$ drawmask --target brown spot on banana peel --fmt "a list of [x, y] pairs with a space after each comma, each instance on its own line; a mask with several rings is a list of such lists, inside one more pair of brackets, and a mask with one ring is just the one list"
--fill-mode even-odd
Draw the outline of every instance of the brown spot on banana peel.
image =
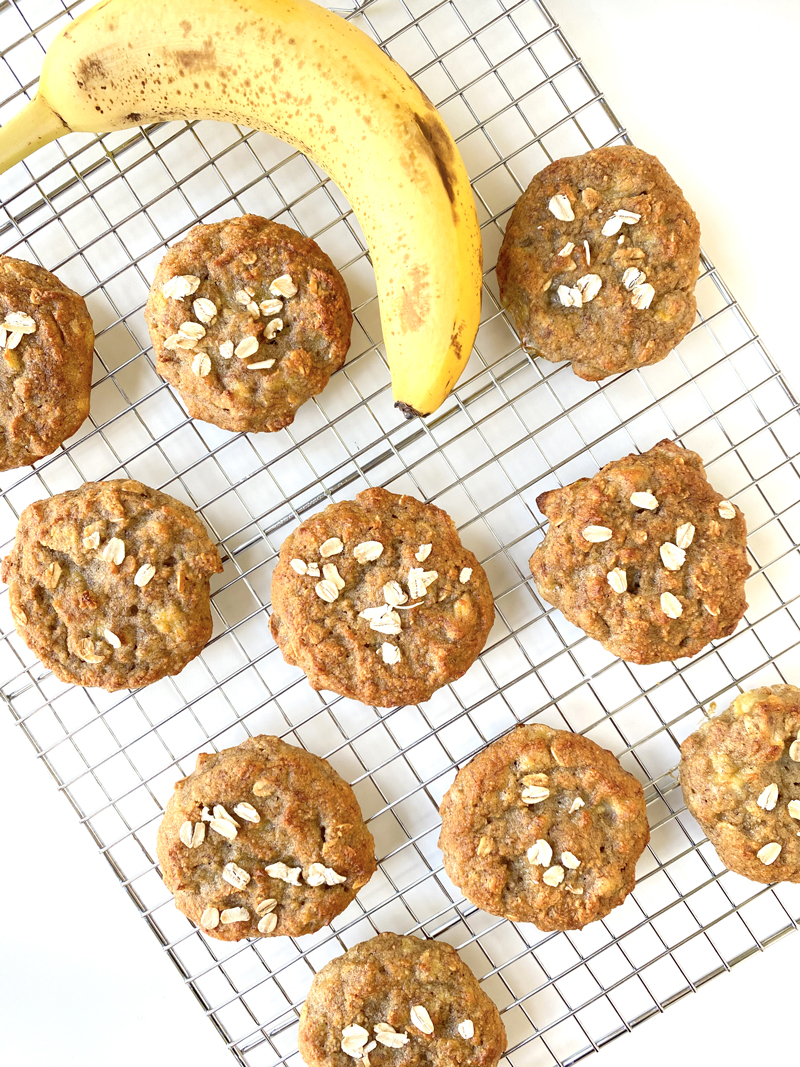
[[403, 294], [401, 304], [401, 319], [403, 332], [415, 333], [424, 327], [431, 308], [429, 289], [429, 269], [424, 266], [415, 266], [409, 269], [407, 284], [403, 286]]
[[450, 201], [455, 221], [459, 221], [455, 210], [457, 177], [453, 165], [455, 151], [452, 139], [440, 117], [431, 104], [432, 112], [427, 118], [415, 112], [413, 116], [417, 127], [422, 134], [432, 160], [436, 167], [445, 190]]
[[208, 38], [203, 44], [202, 48], [176, 50], [172, 52], [177, 65], [191, 71], [214, 70], [217, 66], [217, 60], [216, 47], [212, 39]]

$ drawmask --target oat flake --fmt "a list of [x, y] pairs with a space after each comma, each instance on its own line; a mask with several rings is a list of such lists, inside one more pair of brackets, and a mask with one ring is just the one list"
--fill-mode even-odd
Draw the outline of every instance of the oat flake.
[[217, 307], [211, 300], [204, 298], [199, 298], [194, 301], [192, 306], [195, 314], [202, 324], [210, 324], [217, 314]]
[[622, 283], [625, 289], [630, 291], [636, 286], [642, 284], [646, 281], [646, 274], [642, 271], [635, 267], [629, 267], [623, 272], [622, 279]]
[[660, 554], [664, 567], [671, 571], [678, 571], [683, 565], [685, 561], [685, 551], [672, 543], [666, 542], [660, 546]]
[[732, 503], [726, 499], [719, 502], [717, 510], [721, 518], [729, 520], [735, 518], [736, 511]]
[[156, 572], [155, 567], [149, 563], [145, 563], [140, 566], [134, 577], [134, 583], [137, 587], [144, 588], [152, 579]]
[[214, 929], [219, 925], [220, 919], [220, 914], [218, 909], [214, 907], [208, 907], [202, 913], [200, 921], [201, 925], [206, 929]]
[[621, 594], [627, 592], [627, 576], [626, 571], [622, 568], [615, 568], [607, 573], [607, 579], [608, 583], [614, 592]]
[[241, 907], [236, 907], [223, 910], [220, 914], [220, 920], [222, 924], [230, 924], [236, 922], [248, 921], [250, 917], [249, 911], [245, 908]]
[[298, 558], [295, 558], [290, 561], [290, 565], [298, 574], [303, 575], [307, 574], [308, 570], [307, 564], [302, 560]]
[[558, 886], [564, 880], [564, 869], [560, 866], [557, 865], [549, 868], [543, 875], [542, 880], [544, 883], [552, 887]]
[[332, 581], [326, 579], [315, 584], [315, 592], [319, 598], [326, 602], [331, 603], [338, 599], [339, 591], [337, 587]]
[[244, 889], [251, 879], [249, 873], [233, 862], [229, 862], [223, 867], [222, 874], [223, 880], [237, 889]]
[[612, 530], [606, 527], [597, 525], [588, 525], [582, 532], [584, 539], [592, 543], [598, 543], [608, 541], [613, 535]]
[[409, 598], [398, 582], [393, 580], [384, 584], [383, 589], [384, 598], [387, 604], [396, 607], [406, 603]]
[[332, 582], [340, 592], [345, 588], [345, 581], [341, 576], [336, 565], [328, 563], [322, 566], [323, 577], [328, 581]]
[[548, 208], [551, 214], [555, 216], [558, 220], [569, 222], [575, 219], [574, 211], [568, 198], [565, 194], [559, 193], [551, 197], [548, 203]]
[[245, 359], [253, 355], [257, 352], [259, 345], [258, 339], [253, 335], [243, 338], [234, 349], [234, 353], [238, 358]]
[[668, 618], [675, 619], [679, 618], [682, 614], [683, 608], [679, 600], [671, 592], [664, 592], [660, 598], [660, 603], [661, 609]]
[[474, 1035], [474, 1025], [471, 1019], [467, 1019], [458, 1024], [458, 1032], [461, 1037], [467, 1040], [471, 1039]]
[[209, 822], [210, 828], [222, 836], [229, 840], [233, 840], [237, 837], [238, 831], [236, 826], [230, 821], [226, 819], [214, 817]]
[[775, 783], [771, 783], [762, 791], [757, 800], [757, 805], [764, 810], [770, 811], [775, 808], [778, 798], [779, 792], [778, 787]]
[[252, 824], [256, 824], [260, 822], [260, 816], [257, 810], [248, 802], [239, 802], [233, 809], [234, 813], [244, 820]]
[[319, 546], [319, 552], [321, 556], [325, 558], [340, 554], [344, 548], [343, 542], [337, 537], [330, 537]]
[[585, 806], [585, 802], [579, 797], [576, 797], [573, 801], [571, 806], [568, 813], [573, 813]]
[[267, 935], [272, 933], [276, 929], [278, 921], [277, 915], [273, 912], [271, 912], [263, 916], [258, 922], [257, 927], [259, 933]]
[[395, 665], [401, 661], [402, 656], [399, 648], [387, 642], [383, 642], [380, 647], [380, 653], [384, 664], [391, 665]]
[[269, 292], [276, 297], [282, 297], [289, 299], [295, 296], [298, 290], [292, 278], [289, 274], [284, 274], [274, 280], [269, 287]]
[[582, 304], [590, 303], [602, 288], [602, 280], [599, 275], [589, 273], [576, 280], [576, 288], [581, 292]]
[[572, 853], [567, 851], [561, 853], [561, 859], [563, 866], [571, 870], [575, 870], [579, 868], [582, 862]]
[[526, 786], [522, 789], [521, 798], [525, 804], [530, 805], [541, 803], [550, 796], [550, 792], [549, 788], [541, 786]]
[[117, 649], [121, 648], [122, 643], [119, 637], [114, 633], [108, 629], [103, 630], [103, 636], [106, 642], [114, 648]]
[[426, 1008], [421, 1005], [413, 1005], [410, 1013], [412, 1024], [418, 1028], [423, 1033], [429, 1035], [434, 1032], [434, 1025]]
[[631, 495], [630, 501], [635, 507], [650, 510], [655, 510], [660, 505], [657, 499], [651, 492], [646, 491], [642, 492], [636, 492]]
[[581, 307], [583, 303], [583, 297], [581, 291], [578, 287], [572, 287], [562, 284], [556, 290], [559, 301], [563, 307], [567, 308], [574, 307]]
[[546, 840], [542, 839], [538, 839], [535, 844], [529, 847], [526, 852], [526, 856], [529, 862], [533, 864], [548, 867], [552, 859], [553, 852], [552, 848]]
[[684, 550], [689, 548], [693, 541], [696, 530], [695, 526], [690, 521], [682, 524], [677, 528], [676, 535], [676, 543], [678, 547]]
[[796, 820], [800, 820], [800, 800], [793, 800], [788, 803], [787, 808], [788, 813], [791, 818]]
[[654, 287], [649, 283], [645, 283], [634, 286], [632, 290], [632, 306], [638, 310], [645, 310], [649, 308], [655, 295]]
[[800, 762], [800, 739], [799, 739], [792, 742], [789, 749], [789, 758], [793, 761]]
[[102, 557], [104, 561], [120, 566], [125, 558], [125, 544], [120, 538], [114, 537], [108, 541], [102, 552]]
[[363, 564], [377, 560], [383, 552], [384, 545], [378, 541], [367, 541], [356, 545], [353, 551], [353, 555], [359, 563]]
[[174, 299], [179, 300], [186, 296], [194, 294], [197, 290], [200, 284], [200, 278], [192, 275], [179, 275], [172, 278], [162, 285], [161, 291], [163, 296], [168, 299]]
[[778, 842], [770, 842], [761, 848], [757, 853], [757, 858], [765, 865], [771, 865], [778, 857], [783, 848]]

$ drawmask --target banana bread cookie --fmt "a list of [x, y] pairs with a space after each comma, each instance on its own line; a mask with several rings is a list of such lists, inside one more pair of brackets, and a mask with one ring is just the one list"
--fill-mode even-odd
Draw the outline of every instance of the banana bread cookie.
[[460, 771], [441, 802], [442, 827], [439, 842], [447, 874], [472, 903], [490, 913], [533, 924], [543, 931], [577, 929], [602, 917], [621, 904], [635, 886], [635, 864], [650, 839], [643, 788], [612, 754], [587, 738], [540, 724], [521, 726], [487, 747]]
[[575, 374], [591, 381], [663, 360], [690, 329], [697, 311], [694, 290], [699, 271], [699, 227], [694, 213], [676, 184], [656, 158], [632, 146], [614, 146], [558, 160], [536, 174], [511, 213], [496, 269], [502, 303], [509, 313], [525, 350], [554, 362], [571, 359]]
[[701, 725], [681, 746], [680, 781], [688, 809], [702, 827], [726, 868], [754, 881], [765, 883], [781, 881], [800, 882], [800, 689], [790, 684], [756, 688], [737, 697], [728, 709]]
[[506, 1048], [506, 1033], [496, 1006], [482, 989], [472, 972], [448, 943], [383, 932], [369, 940], [359, 943], [325, 965], [315, 977], [300, 1016], [298, 1047], [307, 1067], [351, 1067], [354, 1059], [372, 1067], [495, 1067]]
[[48, 455], [79, 429], [89, 412], [94, 336], [92, 324], [84, 299], [39, 265], [0, 255], [0, 345], [4, 350], [0, 366], [0, 471], [30, 464]]
[[184, 503], [131, 479], [90, 483], [32, 504], [22, 511], [12, 552], [3, 561], [1, 579], [9, 584], [10, 611], [21, 639], [61, 681], [113, 690], [140, 687], [182, 670], [202, 649], [212, 633], [208, 576], [222, 570], [219, 554], [199, 517]]
[[314, 689], [324, 689], [381, 707], [426, 701], [439, 687], [462, 676], [482, 651], [494, 619], [494, 604], [487, 577], [474, 555], [462, 546], [453, 522], [443, 510], [407, 495], [398, 496], [378, 487], [359, 493], [354, 501], [337, 502], [303, 522], [283, 543], [273, 577], [271, 631], [287, 663], [301, 667]]
[[219, 753], [198, 755], [195, 772], [177, 782], [157, 835], [157, 852], [165, 885], [174, 895], [177, 908], [212, 937], [228, 941], [261, 936], [298, 936], [317, 931], [345, 909], [376, 870], [373, 838], [365, 824], [353, 790], [326, 760], [271, 736], [260, 735]]
[[346, 284], [327, 255], [311, 240], [290, 228], [253, 214], [225, 221], [197, 225], [167, 253], [157, 269], [145, 310], [159, 373], [178, 390], [191, 416], [233, 431], [276, 431], [292, 422], [300, 405], [323, 389], [332, 374], [343, 365], [350, 341], [352, 317]]
[[551, 522], [546, 535], [529, 562], [540, 596], [563, 612], [566, 618], [620, 658], [642, 664], [693, 656], [712, 640], [731, 635], [746, 609], [744, 586], [750, 570], [746, 549], [746, 528], [743, 513], [709, 485], [700, 456], [665, 439], [642, 455], [633, 454], [604, 466], [595, 476], [540, 495], [536, 504]]

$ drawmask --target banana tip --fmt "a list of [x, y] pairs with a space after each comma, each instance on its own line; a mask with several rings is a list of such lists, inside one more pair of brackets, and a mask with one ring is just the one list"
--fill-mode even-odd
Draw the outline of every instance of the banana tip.
[[401, 401], [396, 401], [394, 406], [401, 411], [401, 412], [407, 420], [417, 417], [424, 417], [424, 414], [418, 411], [410, 405]]

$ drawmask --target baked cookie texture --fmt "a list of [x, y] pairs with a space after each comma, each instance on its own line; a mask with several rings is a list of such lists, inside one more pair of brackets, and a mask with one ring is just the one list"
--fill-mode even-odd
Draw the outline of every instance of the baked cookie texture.
[[439, 842], [447, 874], [469, 901], [487, 912], [521, 922], [531, 922], [543, 931], [577, 929], [603, 917], [620, 904], [635, 886], [635, 865], [650, 838], [643, 788], [635, 777], [623, 769], [615, 756], [588, 738], [541, 724], [522, 726], [490, 745], [459, 771], [441, 804], [442, 827]]
[[212, 937], [227, 941], [260, 936], [298, 936], [316, 931], [345, 909], [376, 870], [373, 838], [365, 824], [353, 790], [326, 760], [272, 736], [260, 735], [219, 753], [198, 755], [196, 771], [177, 782], [157, 835], [157, 852], [165, 885], [174, 895], [177, 908]]
[[300, 1016], [298, 1039], [299, 1052], [308, 1067], [348, 1067], [365, 1053], [372, 1067], [415, 1067], [423, 1063], [435, 1067], [494, 1067], [506, 1048], [506, 1033], [497, 1008], [455, 950], [446, 943], [383, 932], [369, 940], [359, 943], [324, 966], [315, 977]]
[[22, 511], [12, 551], [3, 561], [1, 576], [8, 583], [11, 614], [20, 638], [61, 681], [113, 690], [140, 687], [182, 670], [202, 649], [212, 634], [208, 576], [222, 570], [219, 554], [199, 517], [184, 503], [131, 479], [90, 483], [32, 504]]
[[700, 234], [697, 219], [679, 188], [656, 157], [630, 146], [612, 146], [557, 160], [536, 174], [511, 213], [496, 269], [502, 303], [509, 313], [525, 350], [554, 362], [570, 359], [575, 374], [591, 381], [662, 360], [689, 331], [697, 313], [694, 289], [699, 271]]
[[747, 560], [745, 519], [742, 512], [709, 485], [701, 458], [666, 439], [641, 455], [633, 454], [606, 465], [595, 476], [540, 495], [536, 504], [550, 521], [549, 529], [529, 561], [540, 596], [563, 612], [566, 618], [620, 658], [644, 665], [694, 655], [712, 640], [731, 635], [747, 607], [743, 586], [751, 568]]
[[701, 725], [681, 746], [680, 781], [687, 806], [708, 837], [726, 868], [757, 882], [800, 881], [800, 689], [790, 684], [757, 688], [738, 696], [726, 710]]
[[494, 603], [487, 578], [476, 557], [461, 544], [455, 525], [443, 509], [374, 487], [358, 494], [355, 500], [335, 503], [303, 522], [283, 543], [272, 580], [271, 631], [287, 663], [301, 667], [314, 689], [324, 689], [381, 707], [426, 701], [439, 687], [464, 675], [482, 650], [494, 620]]
[[300, 405], [323, 389], [333, 373], [343, 365], [350, 341], [352, 317], [348, 293], [343, 279], [327, 255], [312, 241], [291, 228], [254, 215], [246, 215], [226, 221], [196, 226], [164, 256], [156, 272], [145, 310], [159, 373], [177, 389], [191, 416], [233, 431], [276, 431], [291, 423]]
[[84, 299], [39, 265], [0, 255], [0, 344], [4, 349], [0, 367], [0, 471], [30, 464], [48, 455], [79, 429], [89, 412], [94, 338], [92, 322]]

